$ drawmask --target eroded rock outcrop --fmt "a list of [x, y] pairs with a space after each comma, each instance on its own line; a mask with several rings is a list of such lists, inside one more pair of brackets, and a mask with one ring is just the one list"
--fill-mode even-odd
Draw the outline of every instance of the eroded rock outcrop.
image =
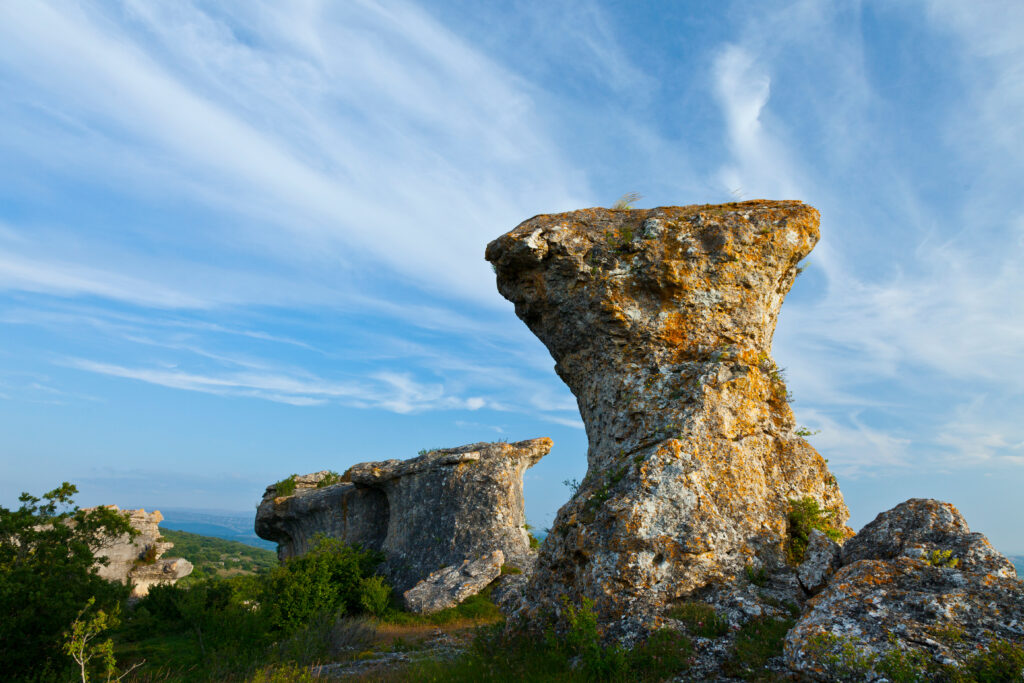
[[556, 371], [576, 396], [589, 440], [587, 475], [571, 500], [561, 509], [543, 547], [529, 590], [528, 615], [558, 609], [561, 596], [589, 597], [604, 620], [627, 632], [651, 626], [671, 600], [741, 573], [746, 565], [772, 568], [783, 564], [790, 499], [812, 496], [842, 525], [849, 515], [837, 485], [821, 457], [796, 433], [781, 373], [768, 354], [780, 306], [797, 273], [797, 265], [818, 240], [818, 211], [801, 203], [757, 201], [715, 206], [666, 207], [648, 210], [591, 209], [532, 218], [487, 246], [486, 258], [495, 266], [500, 293], [515, 304], [516, 313], [545, 344], [556, 361]]
[[536, 553], [530, 550], [524, 510], [523, 473], [551, 450], [551, 439], [543, 438], [511, 443], [480, 443], [432, 451], [413, 459], [360, 463], [344, 473], [338, 483], [317, 487], [329, 473], [323, 472], [296, 478], [294, 494], [279, 497], [274, 486], [268, 487], [257, 513], [256, 534], [278, 543], [281, 559], [304, 553], [318, 533], [383, 552], [385, 559], [382, 570], [397, 592], [404, 593], [441, 567], [459, 569], [464, 563], [500, 551], [504, 562], [522, 568], [531, 567]]
[[809, 600], [799, 621], [786, 637], [785, 658], [792, 669], [821, 680], [835, 680], [839, 675], [854, 676], [859, 667], [859, 680], [881, 679], [886, 657], [918, 658], [936, 665], [959, 666], [972, 655], [1001, 639], [1024, 645], [1024, 586], [1018, 581], [1012, 563], [996, 551], [982, 534], [972, 533], [962, 515], [952, 505], [929, 499], [911, 499], [880, 515], [842, 547], [843, 565], [820, 594]]
[[[123, 511], [129, 515], [131, 525], [140, 533], [132, 539], [126, 534], [110, 540], [96, 552], [96, 557], [105, 557], [108, 561], [106, 565], [98, 565], [98, 575], [105, 579], [132, 584], [132, 596], [139, 597], [146, 595], [151, 587], [158, 584], [173, 583], [191, 573], [194, 567], [188, 560], [181, 558], [161, 558], [174, 544], [163, 540], [158, 525], [163, 518], [159, 510], [148, 514], [143, 508]], [[107, 506], [118, 512], [117, 506]]]

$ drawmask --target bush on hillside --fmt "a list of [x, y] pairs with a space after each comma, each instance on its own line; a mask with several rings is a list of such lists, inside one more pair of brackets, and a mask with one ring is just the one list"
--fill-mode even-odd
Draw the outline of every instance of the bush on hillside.
[[15, 680], [65, 677], [72, 661], [62, 650], [64, 633], [92, 598], [96, 610], [114, 611], [127, 596], [129, 587], [100, 578], [97, 573], [98, 565], [107, 561], [96, 557], [98, 551], [122, 534], [137, 535], [127, 515], [108, 508], [81, 510], [72, 502], [77, 488], [67, 482], [38, 498], [25, 492], [19, 497], [20, 507], [15, 511], [0, 506], [0, 616], [0, 669], [5, 679]]

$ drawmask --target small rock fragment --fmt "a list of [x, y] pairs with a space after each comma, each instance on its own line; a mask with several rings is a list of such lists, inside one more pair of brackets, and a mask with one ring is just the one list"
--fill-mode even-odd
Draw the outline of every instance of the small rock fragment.
[[455, 606], [467, 598], [479, 592], [500, 575], [504, 557], [502, 550], [496, 550], [476, 560], [465, 560], [460, 566], [449, 566], [434, 572], [402, 594], [406, 608], [410, 611], [423, 614], [429, 614]]
[[810, 532], [804, 561], [800, 565], [797, 573], [801, 586], [809, 593], [813, 594], [818, 592], [826, 583], [839, 566], [841, 551], [840, 546], [821, 531], [813, 528]]

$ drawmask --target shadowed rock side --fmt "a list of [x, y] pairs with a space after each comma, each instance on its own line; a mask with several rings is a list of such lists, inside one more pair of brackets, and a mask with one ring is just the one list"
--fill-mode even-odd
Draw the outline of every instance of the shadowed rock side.
[[561, 509], [541, 552], [528, 594], [527, 616], [558, 608], [560, 596], [589, 596], [604, 619], [626, 632], [654, 625], [667, 603], [715, 581], [737, 575], [745, 565], [776, 567], [783, 563], [789, 499], [811, 496], [834, 514], [833, 521], [843, 525], [849, 515], [837, 485], [821, 457], [795, 431], [782, 377], [768, 353], [780, 306], [797, 273], [797, 265], [818, 240], [818, 211], [801, 203], [757, 201], [715, 206], [666, 207], [648, 210], [591, 209], [532, 218], [487, 246], [486, 257], [496, 268], [499, 292], [515, 304], [516, 313], [545, 344], [556, 361], [555, 370], [576, 396], [589, 440], [587, 475], [571, 500]]
[[319, 483], [331, 473], [327, 470], [295, 477], [295, 492], [287, 496], [278, 496], [274, 484], [268, 487], [258, 508], [255, 523], [255, 531], [260, 537], [278, 543], [278, 557], [282, 561], [305, 554], [315, 542], [317, 534], [339, 539], [348, 544], [358, 544], [367, 549], [381, 550], [387, 533], [389, 514], [387, 497], [379, 490], [362, 487], [346, 482], [318, 488]]
[[[129, 516], [131, 524], [140, 533], [132, 540], [127, 534], [112, 539], [95, 553], [96, 557], [105, 557], [109, 562], [105, 565], [98, 565], [97, 574], [108, 580], [132, 584], [132, 597], [141, 597], [147, 594], [151, 586], [166, 583], [172, 583], [190, 574], [194, 568], [187, 559], [160, 557], [175, 544], [163, 540], [158, 526], [163, 517], [159, 511], [148, 513], [143, 509], [125, 510]], [[120, 510], [113, 504], [110, 509]]]
[[268, 488], [256, 514], [256, 534], [279, 543], [279, 556], [283, 559], [304, 553], [318, 533], [384, 552], [383, 571], [397, 592], [403, 593], [441, 567], [459, 566], [500, 549], [505, 562], [527, 570], [535, 559], [524, 524], [523, 473], [550, 451], [552, 440], [543, 438], [513, 443], [480, 443], [432, 451], [414, 459], [362, 463], [351, 467], [337, 484], [316, 488], [327, 472], [297, 477], [295, 494], [278, 498], [274, 485]]
[[785, 659], [791, 668], [818, 680], [837, 680], [839, 666], [849, 669], [853, 661], [861, 664], [860, 679], [874, 680], [882, 675], [871, 671], [891, 652], [914, 653], [938, 664], [959, 665], [980, 649], [989, 649], [997, 639], [1024, 644], [1024, 589], [1011, 562], [996, 551], [981, 533], [971, 533], [964, 518], [952, 505], [929, 499], [911, 499], [881, 514], [842, 547], [842, 566], [819, 594], [808, 601], [802, 616], [785, 639]]

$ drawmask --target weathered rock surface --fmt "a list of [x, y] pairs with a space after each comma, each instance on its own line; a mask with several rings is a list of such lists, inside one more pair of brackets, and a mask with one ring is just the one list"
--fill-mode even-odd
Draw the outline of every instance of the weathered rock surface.
[[522, 482], [525, 471], [551, 450], [551, 439], [543, 438], [511, 443], [476, 443], [461, 447], [435, 450], [414, 459], [361, 463], [344, 472], [341, 482], [317, 489], [326, 472], [298, 478], [295, 494], [279, 498], [274, 487], [268, 487], [257, 513], [256, 531], [261, 537], [278, 542], [281, 559], [304, 553], [318, 533], [381, 551], [386, 556], [382, 569], [396, 591], [404, 593], [440, 567], [461, 566], [464, 560], [478, 558], [500, 549], [505, 562], [525, 569], [534, 563], [525, 524]]
[[[918, 653], [938, 663], [959, 665], [970, 655], [1000, 639], [1024, 644], [1024, 584], [1017, 580], [1012, 564], [992, 548], [983, 534], [971, 533], [962, 515], [949, 503], [914, 498], [882, 514], [844, 545], [842, 553], [845, 565], [832, 577], [823, 591], [808, 601], [803, 615], [786, 637], [785, 656], [790, 668], [821, 680], [835, 680], [837, 668], [854, 659], [874, 667], [893, 650]], [[865, 672], [862, 680], [873, 680], [882, 674]]]
[[543, 547], [529, 588], [531, 614], [558, 609], [560, 596], [589, 597], [605, 621], [628, 633], [655, 624], [667, 603], [711, 583], [736, 577], [746, 565], [773, 567], [782, 565], [790, 499], [812, 496], [842, 525], [849, 515], [837, 485], [821, 457], [795, 433], [785, 385], [769, 353], [778, 310], [797, 273], [797, 265], [818, 240], [818, 211], [801, 203], [756, 201], [716, 206], [666, 207], [648, 210], [591, 209], [532, 218], [487, 246], [486, 258], [495, 266], [499, 291], [515, 305], [516, 313], [545, 344], [556, 361], [555, 370], [576, 396], [589, 440], [587, 475], [571, 500], [561, 509]]
[[373, 550], [381, 550], [388, 530], [389, 508], [387, 497], [382, 491], [345, 482], [319, 487], [320, 482], [332, 474], [326, 471], [297, 476], [295, 492], [287, 496], [278, 496], [274, 484], [267, 488], [256, 515], [255, 530], [260, 537], [278, 543], [278, 559], [283, 560], [303, 555], [310, 549], [318, 533]]
[[[163, 517], [159, 511], [148, 513], [143, 509], [127, 510], [131, 524], [139, 533], [133, 540], [126, 534], [110, 540], [94, 554], [108, 559], [107, 565], [98, 565], [98, 575], [105, 579], [132, 584], [132, 596], [139, 597], [145, 596], [153, 585], [174, 582], [190, 574], [194, 568], [191, 563], [181, 558], [160, 559], [166, 551], [173, 547], [173, 543], [163, 541], [158, 526]], [[116, 506], [110, 505], [115, 511], [120, 510]]]
[[496, 550], [475, 560], [467, 559], [459, 566], [449, 566], [434, 572], [411, 588], [403, 593], [404, 604], [409, 611], [425, 614], [430, 614], [456, 605], [466, 598], [478, 593], [501, 574], [501, 568], [505, 558], [501, 550]]
[[979, 572], [1004, 577], [1017, 578], [1016, 570], [1011, 561], [997, 551], [983, 534], [971, 532], [965, 519], [953, 505], [932, 499], [910, 499], [891, 509], [881, 513], [843, 546], [843, 564], [847, 565], [862, 559], [892, 560], [901, 557], [924, 559], [936, 551], [950, 551], [962, 571]]
[[804, 560], [800, 565], [797, 572], [797, 577], [802, 588], [809, 593], [816, 593], [825, 586], [828, 580], [840, 566], [842, 547], [818, 529], [811, 529]]

